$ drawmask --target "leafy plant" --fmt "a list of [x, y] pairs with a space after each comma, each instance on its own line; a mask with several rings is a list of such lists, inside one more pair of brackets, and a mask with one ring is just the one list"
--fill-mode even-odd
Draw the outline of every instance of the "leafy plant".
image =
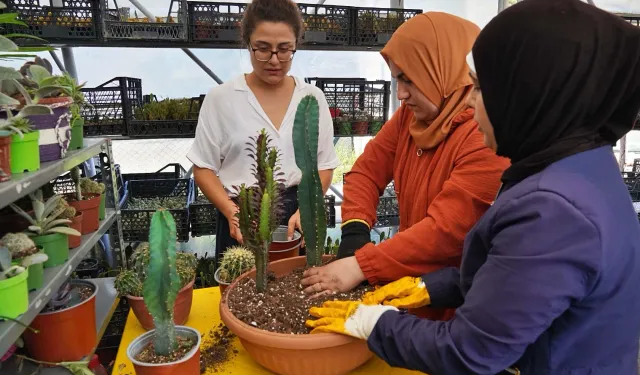
[[192, 108], [192, 100], [189, 98], [181, 98], [179, 99], [165, 99], [158, 101], [154, 100], [142, 106], [134, 109], [134, 118], [137, 120], [155, 121], [164, 120], [180, 120], [197, 119], [197, 108]]
[[0, 247], [6, 247], [10, 252], [13, 259], [20, 259], [26, 256], [33, 255], [39, 251], [32, 239], [24, 233], [6, 233], [0, 240]]
[[266, 289], [267, 281], [267, 271], [268, 253], [273, 233], [277, 228], [283, 212], [282, 196], [284, 189], [283, 175], [278, 164], [280, 156], [278, 149], [274, 147], [270, 147], [271, 139], [263, 128], [257, 137], [250, 137], [252, 142], [247, 143], [250, 155], [253, 160], [252, 169], [257, 184], [249, 187], [243, 184], [238, 188], [239, 210], [237, 214], [239, 225], [245, 244], [255, 255], [256, 271], [256, 286], [258, 291], [262, 292]]
[[222, 282], [229, 283], [241, 275], [248, 270], [255, 266], [255, 257], [252, 251], [242, 246], [234, 246], [227, 249], [223, 255], [220, 264], [220, 272], [219, 276]]
[[154, 210], [162, 208], [167, 209], [182, 209], [186, 207], [186, 199], [183, 197], [150, 197], [148, 198], [130, 198], [127, 204], [127, 209]]
[[334, 255], [334, 256], [338, 254], [338, 252], [340, 244], [340, 240], [336, 239], [334, 243], [332, 239], [329, 235], [327, 238], [327, 242], [324, 249], [324, 254], [329, 255]]
[[196, 273], [200, 277], [199, 287], [205, 288], [207, 287], [211, 287], [216, 285], [215, 276], [214, 278], [215, 270], [215, 258], [211, 257], [207, 257], [207, 253], [205, 253], [203, 257], [198, 258], [197, 262]]
[[0, 247], [0, 280], [3, 280], [14, 277], [26, 271], [29, 266], [46, 262], [48, 260], [48, 256], [43, 253], [38, 253], [25, 257], [21, 259], [19, 265], [13, 265], [11, 252], [5, 247]]
[[30, 222], [28, 236], [37, 236], [57, 233], [76, 236], [81, 236], [80, 232], [67, 226], [71, 221], [67, 219], [59, 219], [59, 216], [64, 212], [64, 208], [58, 208], [58, 203], [62, 196], [58, 195], [54, 195], [45, 202], [43, 201], [41, 189], [29, 195], [31, 199], [34, 215], [33, 217], [27, 213], [15, 204], [11, 204], [11, 209]]
[[298, 189], [298, 202], [303, 235], [306, 247], [307, 266], [321, 266], [327, 226], [322, 185], [319, 174], [317, 157], [318, 151], [319, 125], [319, 107], [317, 99], [312, 95], [307, 95], [299, 103], [294, 121], [293, 134], [293, 141], [296, 165], [303, 172]]

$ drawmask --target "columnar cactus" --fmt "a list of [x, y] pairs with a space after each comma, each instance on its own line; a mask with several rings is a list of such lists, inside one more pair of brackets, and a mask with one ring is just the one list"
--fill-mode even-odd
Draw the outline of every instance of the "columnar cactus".
[[317, 165], [319, 129], [319, 107], [317, 99], [312, 95], [308, 95], [301, 100], [298, 106], [293, 127], [293, 141], [296, 165], [302, 172], [302, 177], [298, 189], [298, 202], [300, 214], [302, 231], [306, 246], [307, 266], [321, 266], [326, 234], [327, 223], [322, 186]]
[[255, 257], [252, 251], [242, 246], [235, 246], [226, 250], [222, 257], [220, 264], [221, 272], [220, 276], [223, 282], [231, 282], [243, 273], [255, 266]]
[[174, 306], [180, 287], [180, 280], [176, 267], [176, 226], [173, 217], [169, 211], [163, 210], [157, 210], [152, 217], [149, 235], [150, 257], [143, 286], [144, 303], [153, 319], [155, 327], [154, 348], [157, 355], [169, 355], [176, 347], [176, 336], [174, 322]]
[[78, 166], [77, 166], [73, 168], [72, 168], [70, 172], [72, 180], [75, 186], [76, 192], [75, 191], [76, 197], [76, 199], [78, 202], [83, 200], [82, 191], [80, 182], [81, 178], [81, 174], [80, 170]]
[[248, 143], [250, 155], [253, 159], [252, 171], [256, 179], [256, 184], [250, 187], [243, 184], [236, 188], [238, 196], [239, 211], [237, 215], [241, 232], [246, 246], [254, 253], [256, 266], [256, 287], [259, 292], [264, 292], [267, 282], [267, 272], [268, 252], [272, 239], [272, 235], [278, 226], [283, 212], [282, 196], [284, 188], [284, 184], [281, 178], [283, 174], [278, 164], [280, 156], [278, 149], [270, 146], [270, 139], [264, 128], [258, 136], [249, 138], [253, 141]]

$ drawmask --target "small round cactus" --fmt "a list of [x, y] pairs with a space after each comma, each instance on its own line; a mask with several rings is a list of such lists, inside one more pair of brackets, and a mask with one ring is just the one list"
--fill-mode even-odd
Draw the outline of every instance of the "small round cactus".
[[255, 266], [255, 258], [253, 252], [246, 248], [241, 246], [235, 246], [227, 249], [223, 255], [220, 264], [220, 272], [219, 276], [222, 282], [229, 283], [241, 275], [248, 270]]
[[142, 282], [136, 273], [132, 270], [122, 270], [117, 276], [114, 281], [114, 286], [120, 296], [125, 296], [127, 295], [140, 297], [142, 296], [143, 286]]
[[94, 181], [88, 178], [81, 178], [80, 181], [80, 188], [83, 193], [87, 193], [102, 194], [105, 190], [105, 185], [102, 183]]
[[68, 204], [68, 202], [63, 198], [62, 198], [58, 200], [56, 211], [64, 208], [64, 210], [62, 214], [57, 218], [61, 219], [66, 219], [71, 220], [75, 218], [76, 214], [76, 209]]
[[35, 245], [31, 238], [30, 238], [24, 233], [8, 233], [0, 239], [0, 247], [4, 247], [8, 248], [11, 254], [13, 259], [20, 259], [33, 254], [38, 253], [39, 249]]

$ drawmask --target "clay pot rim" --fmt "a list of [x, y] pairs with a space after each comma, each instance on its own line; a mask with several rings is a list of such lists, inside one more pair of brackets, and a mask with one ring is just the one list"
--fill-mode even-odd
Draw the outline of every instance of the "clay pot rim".
[[72, 222], [77, 221], [81, 221], [81, 220], [83, 216], [83, 212], [78, 210], [77, 209], [76, 214], [72, 220]]
[[[192, 327], [181, 325], [175, 325], [176, 331], [183, 330], [189, 331], [197, 337], [197, 342], [189, 352], [183, 357], [176, 361], [164, 363], [149, 363], [138, 361], [130, 353], [134, 344], [135, 344], [147, 337], [152, 336], [155, 334], [156, 329], [150, 330], [136, 337], [128, 346], [126, 350], [127, 358], [131, 361], [134, 366], [138, 366], [154, 368], [161, 367], [166, 367], [180, 364], [191, 360], [196, 353], [199, 353], [202, 340], [202, 334], [196, 329]], [[177, 336], [178, 332], [176, 332]]]
[[70, 283], [75, 284], [81, 284], [88, 285], [94, 288], [92, 295], [80, 303], [63, 309], [49, 312], [41, 312], [37, 315], [47, 315], [60, 314], [79, 307], [83, 305], [96, 298], [99, 286], [88, 280], [75, 279], [77, 280], [71, 280]]
[[[220, 304], [220, 310], [221, 318], [229, 320], [231, 324], [227, 324], [228, 328], [237, 336], [243, 340], [250, 341], [262, 346], [283, 349], [312, 350], [345, 345], [361, 340], [348, 336], [335, 333], [325, 333], [294, 335], [271, 332], [253, 327], [236, 318], [230, 310], [228, 304], [228, 296], [241, 280], [251, 276], [251, 273], [255, 272], [255, 267], [240, 276], [227, 288], [228, 292], [223, 295]], [[304, 256], [300, 256], [279, 260], [268, 264], [290, 262], [302, 258], [307, 258]], [[323, 255], [324, 260], [328, 255]], [[234, 327], [232, 330], [230, 325]]]
[[[178, 294], [188, 289], [193, 287], [195, 280], [195, 276], [186, 286], [179, 290]], [[136, 300], [142, 300], [145, 298], [141, 297], [134, 296], [128, 295], [125, 296], [129, 299]]]

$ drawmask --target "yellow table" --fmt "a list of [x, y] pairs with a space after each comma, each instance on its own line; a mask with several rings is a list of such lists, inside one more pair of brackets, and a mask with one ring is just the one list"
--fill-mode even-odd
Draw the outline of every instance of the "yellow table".
[[[218, 287], [194, 290], [193, 303], [189, 319], [185, 325], [195, 328], [204, 335], [203, 340], [207, 339], [206, 333], [221, 322], [219, 311], [220, 292]], [[145, 332], [132, 312], [130, 310], [116, 359], [113, 375], [136, 375], [132, 363], [127, 359], [126, 350], [131, 341]], [[236, 338], [234, 346], [239, 352], [215, 374], [256, 375], [274, 375], [271, 371], [265, 369], [251, 359]], [[368, 375], [415, 375], [421, 373], [405, 370], [392, 368], [378, 358], [376, 356], [351, 374]], [[206, 373], [213, 375], [213, 371]]]

